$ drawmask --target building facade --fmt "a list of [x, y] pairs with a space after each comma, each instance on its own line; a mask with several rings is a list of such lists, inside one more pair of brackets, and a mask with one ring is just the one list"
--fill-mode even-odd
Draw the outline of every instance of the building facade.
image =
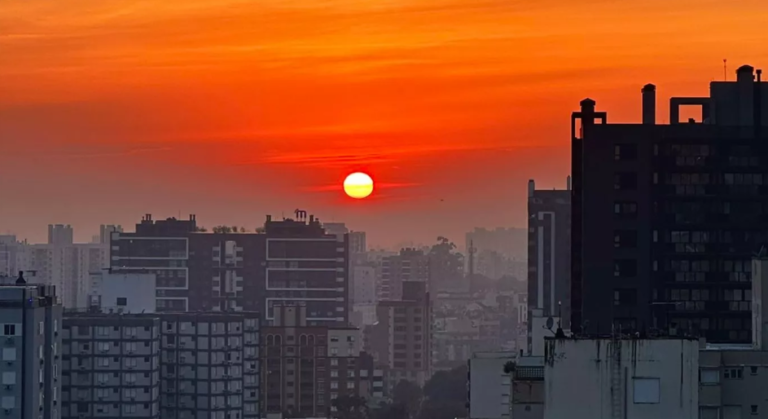
[[529, 310], [536, 309], [542, 310], [544, 316], [559, 317], [565, 320], [562, 328], [570, 328], [571, 287], [570, 282], [570, 216], [570, 178], [566, 190], [536, 190], [534, 181], [530, 180], [528, 186], [528, 286]]
[[[613, 329], [630, 330], [655, 329], [685, 331], [703, 336], [710, 342], [748, 343], [750, 339], [750, 309], [746, 294], [750, 286], [750, 259], [768, 239], [768, 174], [764, 169], [768, 161], [768, 106], [761, 106], [762, 98], [768, 98], [768, 83], [756, 80], [752, 66], [741, 66], [734, 82], [711, 82], [709, 98], [670, 98], [670, 125], [655, 124], [655, 86], [648, 85], [643, 88], [643, 124], [607, 124], [607, 113], [595, 111], [595, 101], [587, 99], [581, 102], [581, 110], [572, 114], [572, 330], [586, 333], [610, 333]], [[694, 106], [701, 109], [701, 120], [679, 123], [681, 106]]]
[[405, 297], [402, 301], [384, 300], [377, 303], [377, 323], [365, 329], [365, 350], [373, 356], [375, 363], [388, 371], [388, 388], [392, 388], [399, 380], [408, 380], [423, 386], [432, 374], [432, 321], [430, 296], [426, 289], [426, 282], [409, 281], [403, 283]]
[[151, 215], [146, 215], [133, 233], [117, 232], [112, 234], [112, 273], [127, 274], [153, 274], [156, 278], [156, 311], [161, 312], [210, 311], [220, 312], [255, 311], [264, 313], [265, 320], [272, 321], [272, 306], [276, 303], [303, 301], [308, 306], [308, 321], [319, 324], [347, 324], [351, 307], [349, 289], [348, 239], [346, 235], [339, 237], [326, 233], [319, 221], [310, 215], [308, 220], [304, 211], [297, 210], [297, 219], [272, 220], [268, 215], [262, 233], [208, 233], [199, 228], [194, 214], [187, 220], [168, 219], [154, 221]]
[[430, 264], [429, 256], [421, 250], [410, 248], [404, 248], [397, 255], [387, 256], [382, 259], [381, 268], [381, 277], [377, 292], [379, 300], [399, 300], [403, 298], [403, 283], [407, 281], [416, 281], [428, 283], [430, 279], [430, 272], [429, 268]]
[[546, 338], [544, 358], [545, 400], [544, 419], [636, 418], [641, 419], [666, 418], [687, 419], [697, 419], [699, 411], [699, 342], [695, 339], [648, 339], [619, 337], [614, 339], [608, 338]]
[[58, 419], [62, 416], [61, 369], [61, 342], [60, 331], [62, 316], [62, 307], [53, 287], [45, 285], [28, 285], [21, 280], [18, 285], [0, 285], [0, 376], [2, 380], [0, 390], [0, 410], [4, 418], [15, 419]]
[[275, 318], [272, 324], [262, 328], [262, 391], [264, 414], [269, 415], [282, 415], [282, 417], [309, 418], [330, 417], [334, 415], [333, 400], [346, 396], [361, 396], [367, 399], [383, 399], [383, 372], [374, 367], [372, 358], [362, 352], [362, 337], [359, 329], [310, 325], [306, 318], [307, 308], [303, 305], [280, 305], [275, 308]]
[[505, 363], [515, 360], [515, 352], [478, 352], [471, 355], [468, 361], [469, 380], [468, 384], [469, 396], [468, 395], [469, 409], [468, 415], [469, 419], [509, 419], [511, 412], [510, 403], [511, 375], [504, 371]]
[[160, 320], [156, 317], [136, 315], [101, 315], [84, 312], [77, 314], [68, 313], [64, 319], [62, 334], [63, 345], [62, 356], [63, 385], [62, 398], [62, 419], [126, 417], [154, 419], [160, 419]]

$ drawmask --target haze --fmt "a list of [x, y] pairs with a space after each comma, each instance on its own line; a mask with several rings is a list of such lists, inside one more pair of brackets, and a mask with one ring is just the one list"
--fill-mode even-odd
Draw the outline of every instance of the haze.
[[[639, 120], [641, 81], [658, 84], [660, 97], [702, 95], [709, 81], [723, 78], [723, 58], [728, 58], [730, 77], [737, 64], [766, 62], [764, 23], [768, 20], [768, 2], [757, 0], [733, 2], [690, 0], [601, 1], [431, 0], [230, 0], [98, 1], [2, 0], [0, 10], [0, 230], [43, 242], [47, 223], [69, 223], [87, 240], [100, 223], [132, 225], [147, 211], [162, 217], [195, 212], [203, 224], [259, 226], [265, 213], [289, 214], [297, 207], [368, 232], [371, 243], [389, 245], [408, 238], [431, 242], [438, 235], [457, 238], [474, 226], [525, 226], [525, 181], [534, 177], [540, 187], [564, 187], [569, 168], [568, 115], [588, 93], [615, 120]], [[362, 169], [374, 175], [378, 192], [370, 199], [355, 202], [343, 197], [340, 187], [345, 174]], [[663, 122], [667, 106], [660, 102], [659, 119]]]

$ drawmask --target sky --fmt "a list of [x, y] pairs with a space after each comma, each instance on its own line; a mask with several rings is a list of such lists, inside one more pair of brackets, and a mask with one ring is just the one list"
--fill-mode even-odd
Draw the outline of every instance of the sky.
[[[262, 224], [266, 214], [290, 216], [296, 208], [367, 233], [372, 244], [392, 246], [407, 240], [430, 244], [440, 234], [463, 244], [464, 233], [474, 227], [525, 226], [527, 180], [533, 178], [541, 188], [564, 188], [569, 170], [569, 118], [581, 99], [591, 96], [612, 122], [640, 120], [640, 88], [649, 81], [657, 84], [659, 122], [665, 122], [668, 96], [707, 95], [708, 82], [724, 78], [723, 59], [727, 59], [727, 78], [742, 64], [768, 65], [764, 25], [768, 20], [768, 3], [763, 0], [633, 0], [162, 0], [1, 0], [0, 5], [0, 233], [10, 232], [34, 241], [45, 241], [48, 223], [72, 224], [78, 240], [88, 240], [102, 224], [121, 224], [129, 230], [147, 212], [158, 218], [196, 214], [201, 225], [237, 225], [252, 229]], [[340, 187], [345, 176], [356, 169], [368, 172], [377, 184], [374, 194], [364, 201], [345, 198]]]

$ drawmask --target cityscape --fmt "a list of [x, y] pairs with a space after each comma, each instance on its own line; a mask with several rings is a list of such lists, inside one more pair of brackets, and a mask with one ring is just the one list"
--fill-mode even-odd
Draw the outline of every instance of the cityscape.
[[[619, 418], [623, 417], [716, 418], [760, 417], [768, 408], [759, 387], [768, 375], [768, 323], [761, 306], [768, 287], [766, 162], [768, 158], [768, 108], [761, 103], [768, 90], [759, 70], [747, 65], [738, 68], [735, 81], [712, 81], [709, 97], [670, 97], [670, 124], [657, 124], [655, 85], [646, 84], [638, 98], [642, 105], [641, 122], [613, 124], [593, 99], [583, 99], [571, 117], [572, 172], [559, 190], [537, 189], [535, 179], [527, 182], [528, 226], [472, 229], [458, 245], [442, 235], [431, 245], [388, 249], [370, 248], [366, 232], [354, 230], [340, 222], [325, 222], [307, 210], [295, 209], [290, 217], [264, 216], [262, 227], [203, 226], [194, 213], [182, 218], [143, 215], [134, 226], [102, 225], [89, 243], [76, 243], [72, 225], [49, 224], [47, 243], [30, 243], [13, 235], [0, 236], [0, 309], [3, 336], [2, 401], [5, 415], [16, 418], [105, 418], [114, 417], [190, 419], [303, 418]], [[699, 107], [700, 118], [680, 121], [681, 106]], [[353, 189], [366, 198], [374, 188]]]
[[0, 0], [0, 113], [0, 419], [768, 419], [768, 181], [768, 80], [763, 80], [768, 3], [752, 0], [729, 4], [707, 0], [612, 2], [602, 0], [521, 2], [510, 0], [162, 0]]

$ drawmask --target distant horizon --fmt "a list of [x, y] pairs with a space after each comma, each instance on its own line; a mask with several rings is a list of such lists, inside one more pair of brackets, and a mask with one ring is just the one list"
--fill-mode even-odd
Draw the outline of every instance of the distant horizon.
[[[647, 82], [657, 85], [657, 122], [667, 121], [669, 96], [707, 96], [710, 81], [732, 79], [739, 65], [768, 66], [763, 27], [768, 18], [768, 1], [750, 0], [728, 3], [711, 0], [621, 2], [602, 0], [529, 2], [509, 0], [395, 0], [384, 2], [352, 0], [255, 0], [73, 1], [24, 0], [4, 2], [0, 16], [0, 56], [9, 58], [0, 70], [0, 231], [15, 230], [20, 236], [40, 239], [42, 223], [67, 222], [81, 230], [110, 221], [129, 226], [145, 212], [174, 215], [192, 209], [209, 225], [220, 222], [254, 226], [263, 214], [299, 207], [368, 232], [373, 242], [394, 245], [404, 237], [428, 243], [441, 234], [457, 242], [475, 225], [526, 226], [527, 179], [535, 179], [539, 188], [563, 188], [570, 171], [570, 115], [584, 98], [593, 98], [611, 123], [640, 120], [641, 89]], [[372, 196], [356, 201], [342, 193], [343, 178], [359, 170], [371, 175], [376, 185]]]

